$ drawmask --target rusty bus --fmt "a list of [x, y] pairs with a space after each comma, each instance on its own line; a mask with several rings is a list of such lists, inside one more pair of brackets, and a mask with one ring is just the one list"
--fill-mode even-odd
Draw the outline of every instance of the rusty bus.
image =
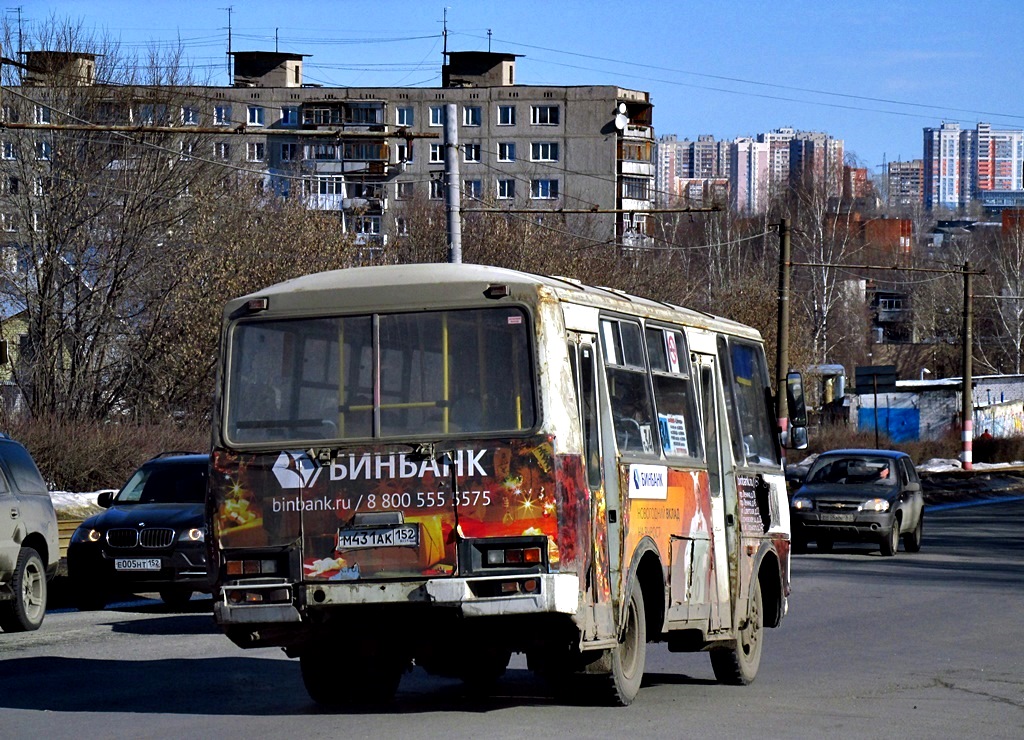
[[216, 568], [215, 621], [241, 647], [279, 646], [298, 660], [310, 697], [326, 706], [390, 700], [410, 666], [484, 686], [502, 675], [513, 653], [524, 653], [530, 668], [562, 684], [594, 686], [610, 704], [626, 705], [636, 697], [643, 676], [647, 642], [665, 642], [671, 651], [708, 651], [718, 680], [742, 685], [754, 679], [760, 663], [763, 629], [781, 624], [790, 588], [790, 529], [779, 439], [762, 340], [754, 329], [707, 314], [569, 280], [483, 266], [438, 264], [359, 268], [309, 275], [231, 301], [225, 307], [215, 413], [209, 515], [211, 567]]

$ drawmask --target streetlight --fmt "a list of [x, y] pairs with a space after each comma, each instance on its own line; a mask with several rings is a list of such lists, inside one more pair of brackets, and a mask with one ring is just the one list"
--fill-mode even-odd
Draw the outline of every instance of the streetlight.
[[927, 368], [922, 368], [920, 372], [920, 380], [924, 380], [926, 374], [931, 374], [931, 371]]

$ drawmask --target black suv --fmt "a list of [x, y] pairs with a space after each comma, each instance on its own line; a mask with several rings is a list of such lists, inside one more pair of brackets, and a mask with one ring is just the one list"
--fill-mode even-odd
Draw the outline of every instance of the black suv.
[[207, 534], [204, 510], [210, 456], [206, 454], [182, 453], [165, 453], [142, 465], [116, 495], [104, 491], [97, 501], [106, 511], [86, 519], [73, 535], [67, 553], [68, 573], [78, 607], [84, 609], [102, 608], [117, 593], [157, 592], [166, 604], [180, 607], [190, 600], [195, 591], [210, 593], [211, 581], [207, 573], [205, 541]]
[[59, 559], [59, 542], [56, 515], [47, 487], [28, 451], [19, 443], [0, 433], [0, 627], [6, 632], [37, 630], [44, 619], [47, 601], [48, 582], [56, 572]]

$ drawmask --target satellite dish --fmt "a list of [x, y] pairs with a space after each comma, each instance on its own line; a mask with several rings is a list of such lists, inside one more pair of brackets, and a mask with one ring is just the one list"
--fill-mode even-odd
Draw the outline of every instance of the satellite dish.
[[625, 129], [629, 122], [628, 117], [623, 113], [617, 113], [615, 117], [614, 124], [617, 129], [621, 131]]
[[627, 107], [624, 102], [620, 102], [617, 106], [617, 113], [624, 115], [627, 113]]

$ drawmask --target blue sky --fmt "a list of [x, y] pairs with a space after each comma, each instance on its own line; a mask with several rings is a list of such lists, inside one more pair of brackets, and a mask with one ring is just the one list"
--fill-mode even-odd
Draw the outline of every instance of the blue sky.
[[[304, 68], [305, 80], [329, 85], [382, 86], [440, 84], [442, 18], [447, 7], [449, 50], [491, 50], [524, 55], [517, 63], [517, 82], [524, 84], [612, 84], [651, 92], [656, 133], [690, 138], [709, 133], [720, 139], [754, 134], [783, 126], [824, 131], [845, 141], [846, 151], [877, 173], [883, 161], [921, 157], [923, 127], [954, 120], [971, 127], [981, 120], [1003, 128], [1024, 128], [1024, 0], [852, 0], [842, 4], [819, 0], [699, 2], [682, 0], [583, 1], [575, 0], [374, 0], [221, 0], [30, 0], [21, 6], [25, 31], [53, 16], [71, 20], [120, 42], [123, 50], [144, 53], [147, 46], [181, 40], [189, 59], [216, 84], [227, 83], [225, 59], [229, 4], [234, 50], [274, 50], [290, 52], [310, 54]], [[5, 8], [8, 23], [16, 23], [15, 2]]]

